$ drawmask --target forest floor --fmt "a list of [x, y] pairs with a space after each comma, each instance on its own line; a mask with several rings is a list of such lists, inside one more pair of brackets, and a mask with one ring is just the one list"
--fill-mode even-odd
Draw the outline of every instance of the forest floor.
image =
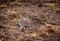
[[16, 2], [15, 4], [11, 4], [7, 6], [4, 7], [0, 7], [0, 41], [60, 41], [60, 14], [55, 11], [50, 7], [44, 7], [46, 6], [43, 7], [35, 5], [33, 5], [30, 3], [19, 3], [17, 4]]

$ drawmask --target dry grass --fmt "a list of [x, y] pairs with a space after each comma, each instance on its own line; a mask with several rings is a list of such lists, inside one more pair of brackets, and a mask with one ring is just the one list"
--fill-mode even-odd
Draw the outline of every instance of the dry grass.
[[13, 3], [9, 5], [6, 7], [2, 7], [4, 6], [0, 7], [0, 41], [60, 41], [60, 15], [59, 15], [53, 10], [49, 7], [40, 7], [36, 5], [32, 5], [30, 2], [29, 5], [26, 3], [20, 3], [22, 4], [17, 3]]

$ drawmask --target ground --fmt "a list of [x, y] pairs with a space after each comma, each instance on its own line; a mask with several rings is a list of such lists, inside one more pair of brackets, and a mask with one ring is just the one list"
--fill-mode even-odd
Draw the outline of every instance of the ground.
[[30, 3], [13, 3], [15, 4], [11, 4], [5, 7], [1, 7], [0, 10], [0, 41], [60, 41], [60, 14], [55, 11], [50, 7], [44, 7], [46, 6], [42, 7], [37, 5], [34, 5]]

